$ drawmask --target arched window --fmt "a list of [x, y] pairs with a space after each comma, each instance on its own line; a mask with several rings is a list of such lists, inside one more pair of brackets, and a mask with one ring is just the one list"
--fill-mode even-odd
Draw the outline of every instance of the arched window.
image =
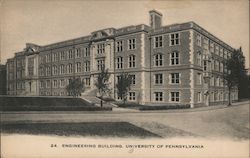
[[161, 54], [156, 54], [154, 57], [154, 65], [157, 66], [162, 66], [163, 64], [163, 55]]
[[52, 68], [52, 73], [53, 75], [57, 75], [57, 66], [54, 65]]
[[75, 66], [76, 66], [76, 73], [80, 73], [81, 71], [81, 63], [79, 62], [77, 62]]
[[67, 65], [67, 72], [68, 74], [73, 73], [73, 65], [71, 63]]
[[136, 59], [135, 55], [130, 55], [128, 59], [129, 61], [128, 67], [131, 68], [137, 67], [136, 66]]
[[59, 69], [59, 73], [62, 74], [66, 73], [65, 72], [65, 68], [63, 64], [61, 65], [60, 65]]

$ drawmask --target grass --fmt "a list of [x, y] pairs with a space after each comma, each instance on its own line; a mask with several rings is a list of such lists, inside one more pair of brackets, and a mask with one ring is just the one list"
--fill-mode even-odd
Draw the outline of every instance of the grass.
[[27, 134], [42, 135], [40, 134], [46, 135], [50, 135], [69, 136], [73, 135], [84, 136], [95, 136], [118, 137], [138, 137], [142, 138], [149, 137], [161, 137], [157, 135], [142, 128], [140, 128], [134, 125], [127, 122], [82, 122], [80, 123], [21, 123], [7, 124], [3, 124], [1, 125], [1, 129], [3, 133], [10, 133]]
[[80, 98], [71, 98], [51, 97], [6, 97], [0, 96], [0, 111], [110, 111], [113, 109], [109, 107], [103, 107], [103, 108], [95, 106], [91, 104]]

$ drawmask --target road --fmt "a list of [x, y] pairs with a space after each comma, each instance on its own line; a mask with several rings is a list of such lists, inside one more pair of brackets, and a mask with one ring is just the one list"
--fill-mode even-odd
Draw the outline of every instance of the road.
[[205, 108], [204, 110], [200, 109], [180, 110], [165, 111], [143, 112], [71, 112], [39, 112], [17, 113], [1, 113], [1, 120], [3, 123], [32, 122], [44, 122], [48, 123], [59, 122], [72, 122], [70, 123], [79, 122], [128, 122], [163, 137], [176, 137], [183, 136], [213, 138], [221, 138], [223, 137], [233, 139], [249, 139], [250, 128], [249, 127], [249, 101], [229, 107], [222, 106], [219, 108]]

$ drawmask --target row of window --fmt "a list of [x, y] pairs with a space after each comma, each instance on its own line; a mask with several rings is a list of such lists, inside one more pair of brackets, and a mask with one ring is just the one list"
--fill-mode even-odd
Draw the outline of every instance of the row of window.
[[[216, 43], [212, 41], [207, 38], [206, 37], [202, 37], [200, 34], [197, 34], [196, 39], [196, 44], [201, 47], [204, 47], [202, 48], [206, 51], [210, 51], [211, 53], [215, 53], [215, 54], [225, 58], [226, 59], [230, 57], [231, 55], [229, 51], [228, 51], [224, 48], [223, 47], [216, 44], [214, 44]], [[203, 42], [202, 43], [202, 38], [203, 38]]]
[[[180, 82], [181, 74], [179, 73], [171, 73], [169, 76], [169, 83], [172, 84], [180, 84]], [[156, 85], [163, 84], [163, 74], [159, 73], [160, 74], [155, 74], [154, 77], [154, 82]]]
[[[169, 101], [172, 102], [179, 102], [180, 100], [180, 92], [170, 92], [170, 97]], [[157, 102], [163, 102], [164, 100], [163, 96], [163, 92], [154, 92], [154, 101]], [[133, 101], [137, 100], [136, 99], [136, 92], [128, 92], [128, 100]], [[117, 99], [121, 100], [123, 98], [119, 97]]]
[[[54, 80], [51, 81], [51, 80], [40, 81], [40, 87], [41, 89], [46, 88], [51, 88], [52, 85], [52, 88], [65, 88], [67, 84], [68, 85], [71, 81], [71, 79], [56, 79]], [[85, 78], [83, 80], [82, 78], [82, 82], [86, 85], [84, 86], [90, 86], [90, 78]]]
[[203, 70], [206, 71], [207, 71], [209, 66], [210, 66], [210, 70], [214, 70], [220, 72], [227, 72], [226, 65], [225, 67], [224, 63], [218, 60], [216, 60], [212, 58], [211, 61], [211, 65], [208, 65], [208, 61], [206, 60], [202, 60], [202, 56], [201, 52], [198, 52], [196, 58], [196, 64], [200, 66], [203, 66]]
[[[52, 65], [52, 75], [70, 74], [73, 73], [74, 68], [72, 63], [70, 63], [66, 65], [62, 64], [58, 66], [54, 65], [53, 67]], [[51, 74], [51, 67], [49, 66], [45, 67], [40, 67], [39, 70], [39, 75], [42, 76], [50, 76]], [[82, 64], [81, 62], [77, 62], [75, 65], [75, 72], [78, 73], [82, 72]], [[87, 61], [85, 62], [84, 63], [84, 72], [89, 72], [90, 70], [90, 63], [91, 62]]]
[[67, 51], [55, 52], [51, 54], [47, 54], [43, 56], [38, 57], [40, 58], [40, 63], [47, 63], [52, 61], [53, 62], [57, 61], [70, 59], [79, 58], [82, 56], [82, 52], [83, 54], [83, 56], [86, 57], [90, 56], [90, 52], [88, 47], [84, 48], [84, 51], [81, 50], [83, 49], [77, 48], [75, 50], [71, 49]]

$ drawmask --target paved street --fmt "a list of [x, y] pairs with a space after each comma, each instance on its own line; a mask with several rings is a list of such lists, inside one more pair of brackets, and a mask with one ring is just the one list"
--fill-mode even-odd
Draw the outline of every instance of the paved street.
[[50, 123], [69, 122], [128, 122], [163, 137], [175, 137], [184, 136], [214, 138], [221, 137], [237, 139], [249, 139], [249, 102], [241, 102], [229, 107], [222, 106], [202, 108], [197, 109], [175, 110], [160, 111], [140, 112], [40, 112], [6, 113], [1, 113], [1, 119], [2, 123], [14, 123], [19, 122], [21, 123], [36, 122]]

